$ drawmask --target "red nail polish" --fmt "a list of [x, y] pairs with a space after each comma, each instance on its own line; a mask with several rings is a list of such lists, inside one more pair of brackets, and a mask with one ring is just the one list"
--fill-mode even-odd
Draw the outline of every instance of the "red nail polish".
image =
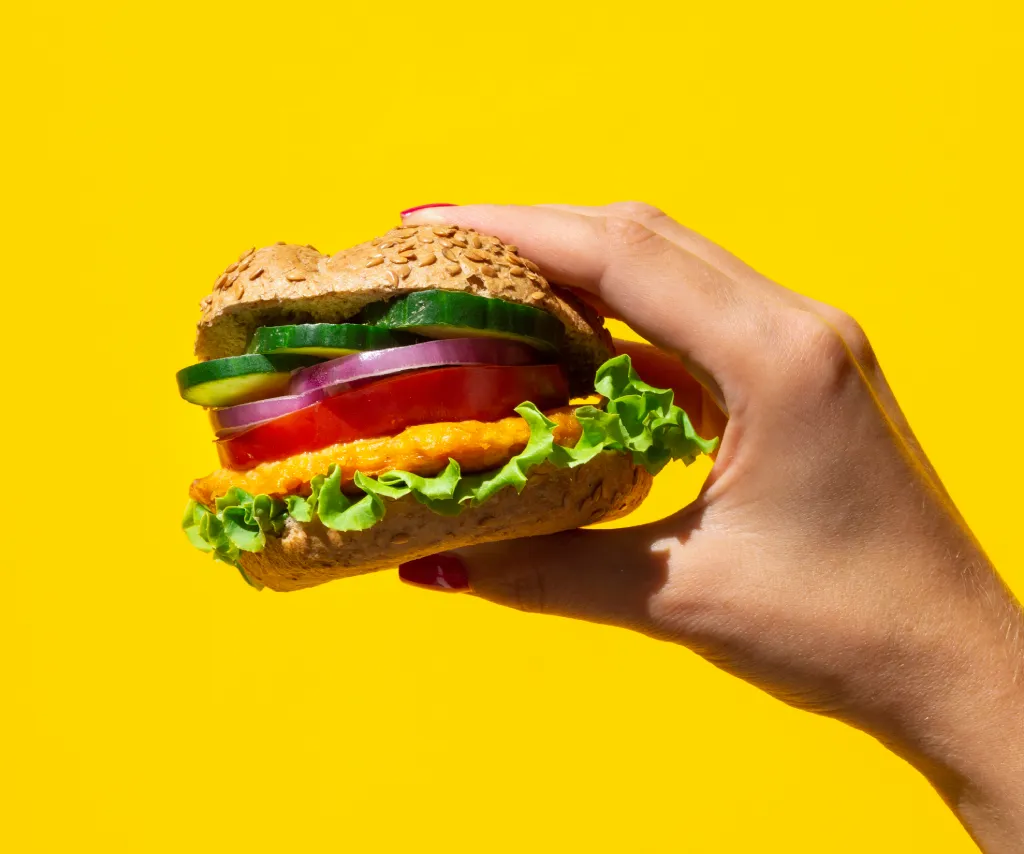
[[400, 212], [400, 217], [404, 218], [414, 212], [430, 208], [447, 207], [453, 207], [457, 205], [451, 203], [428, 203], [407, 209]]
[[453, 554], [442, 553], [409, 561], [399, 566], [399, 578], [408, 583], [432, 589], [447, 590], [456, 592], [468, 589], [469, 583], [467, 572], [461, 560]]

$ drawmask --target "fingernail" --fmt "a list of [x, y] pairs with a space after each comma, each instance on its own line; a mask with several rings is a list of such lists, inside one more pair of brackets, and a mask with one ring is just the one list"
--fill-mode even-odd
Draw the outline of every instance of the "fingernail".
[[427, 588], [457, 592], [467, 590], [469, 586], [468, 576], [464, 565], [458, 557], [452, 554], [442, 553], [406, 562], [399, 566], [399, 576], [403, 582]]
[[431, 208], [450, 207], [457, 206], [452, 203], [430, 203], [413, 207], [400, 212], [400, 217], [404, 218], [415, 212]]

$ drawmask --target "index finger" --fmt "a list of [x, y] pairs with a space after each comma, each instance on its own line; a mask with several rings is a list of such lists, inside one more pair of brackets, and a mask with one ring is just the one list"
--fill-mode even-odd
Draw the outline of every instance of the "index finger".
[[443, 223], [475, 228], [518, 246], [522, 254], [535, 262], [550, 281], [592, 292], [650, 342], [681, 357], [692, 374], [707, 387], [724, 408], [723, 387], [741, 384], [744, 362], [751, 358], [750, 328], [754, 314], [749, 303], [763, 300], [756, 292], [734, 281], [719, 270], [636, 221], [618, 217], [590, 217], [559, 209], [519, 206], [473, 205], [422, 210], [404, 219], [407, 224]]

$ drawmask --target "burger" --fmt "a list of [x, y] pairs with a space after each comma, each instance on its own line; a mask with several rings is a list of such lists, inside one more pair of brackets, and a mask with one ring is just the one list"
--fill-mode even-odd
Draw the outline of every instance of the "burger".
[[389, 567], [437, 552], [484, 542], [553, 533], [623, 516], [643, 502], [655, 474], [672, 458], [690, 462], [715, 446], [697, 434], [669, 390], [652, 388], [637, 376], [627, 355], [616, 356], [601, 317], [570, 292], [551, 286], [535, 264], [498, 239], [454, 226], [399, 227], [374, 240], [328, 256], [309, 246], [279, 244], [245, 252], [221, 274], [204, 300], [194, 350], [199, 361], [177, 373], [179, 392], [186, 401], [208, 409], [221, 468], [193, 482], [182, 526], [193, 545], [235, 568], [254, 587], [288, 591]]

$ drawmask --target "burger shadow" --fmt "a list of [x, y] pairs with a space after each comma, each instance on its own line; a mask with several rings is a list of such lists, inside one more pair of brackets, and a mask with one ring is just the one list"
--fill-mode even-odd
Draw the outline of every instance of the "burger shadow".
[[639, 630], [646, 634], [664, 639], [657, 629], [657, 623], [666, 613], [674, 610], [675, 606], [670, 600], [673, 585], [688, 568], [684, 552], [693, 537], [701, 531], [704, 520], [704, 509], [690, 505], [662, 519], [623, 530], [586, 532], [599, 535], [629, 533], [624, 537], [607, 539], [595, 544], [599, 551], [608, 555], [612, 613], [610, 622]]
[[652, 630], [652, 603], [670, 587], [674, 573], [686, 570], [681, 553], [704, 522], [702, 509], [690, 506], [662, 519], [632, 527], [602, 530], [586, 529], [473, 547], [470, 566], [474, 592], [483, 598], [527, 612], [562, 616], [630, 628], [658, 638], [659, 633]]

